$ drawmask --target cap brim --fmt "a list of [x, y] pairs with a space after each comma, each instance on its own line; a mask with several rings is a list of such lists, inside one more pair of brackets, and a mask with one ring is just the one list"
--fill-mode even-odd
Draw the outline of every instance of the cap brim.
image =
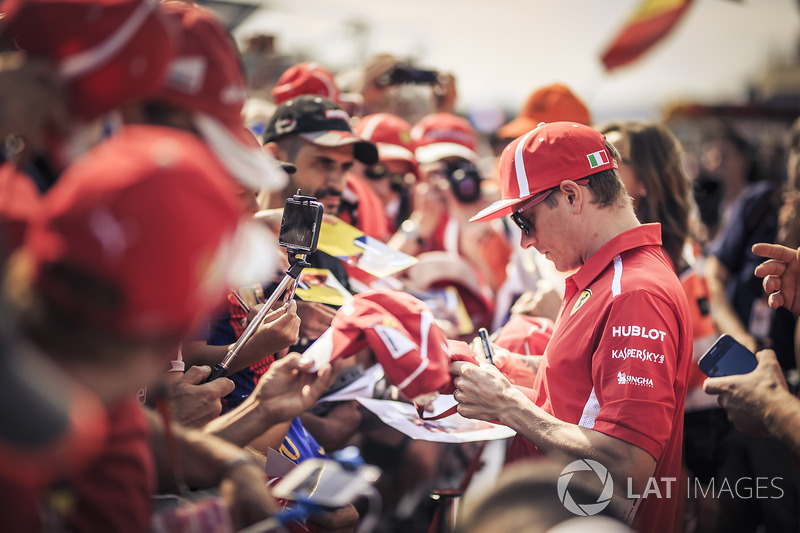
[[393, 144], [380, 142], [376, 144], [381, 162], [382, 161], [391, 161], [395, 160], [400, 161], [406, 161], [416, 165], [416, 160], [413, 152], [401, 146]]
[[193, 122], [203, 139], [222, 164], [239, 183], [251, 189], [258, 190], [264, 189], [273, 191], [282, 189], [288, 181], [288, 177], [277, 160], [263, 150], [252, 132], [246, 129], [241, 122], [231, 123], [225, 123], [214, 117], [201, 112], [193, 113]]
[[370, 166], [378, 162], [378, 151], [375, 145], [358, 137], [347, 131], [322, 131], [320, 132], [302, 133], [298, 135], [311, 143], [320, 146], [334, 147], [354, 144], [354, 158], [368, 166]]
[[497, 201], [485, 208], [469, 219], [469, 222], [486, 221], [497, 219], [512, 213], [516, 210], [518, 206], [523, 204], [533, 196], [531, 195], [522, 198], [501, 200]]
[[418, 163], [423, 164], [432, 163], [448, 157], [461, 157], [474, 163], [478, 163], [479, 157], [477, 153], [462, 145], [455, 143], [436, 143], [418, 147], [415, 152], [415, 155]]

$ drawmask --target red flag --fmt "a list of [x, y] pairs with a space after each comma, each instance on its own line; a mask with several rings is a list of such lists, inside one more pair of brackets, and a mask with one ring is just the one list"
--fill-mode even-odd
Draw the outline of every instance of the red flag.
[[610, 71], [617, 67], [625, 65], [637, 59], [672, 30], [676, 24], [684, 15], [692, 0], [642, 0], [640, 5], [601, 57], [606, 69]]

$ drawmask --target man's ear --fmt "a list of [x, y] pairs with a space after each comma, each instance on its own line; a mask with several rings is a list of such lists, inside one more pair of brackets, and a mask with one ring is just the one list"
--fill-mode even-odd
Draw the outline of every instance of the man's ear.
[[583, 188], [573, 181], [571, 180], [563, 180], [560, 187], [567, 201], [576, 212], [580, 211], [584, 196], [583, 195]]
[[270, 142], [262, 146], [263, 151], [280, 161], [288, 161], [286, 152], [275, 142]]

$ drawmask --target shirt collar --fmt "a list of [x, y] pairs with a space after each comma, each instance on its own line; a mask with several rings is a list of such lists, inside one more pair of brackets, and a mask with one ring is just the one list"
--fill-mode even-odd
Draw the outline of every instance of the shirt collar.
[[580, 268], [576, 273], [569, 278], [576, 286], [580, 290], [584, 289], [601, 274], [612, 261], [615, 256], [626, 251], [643, 246], [662, 246], [661, 231], [660, 223], [652, 223], [638, 226], [622, 233], [611, 240], [594, 253]]

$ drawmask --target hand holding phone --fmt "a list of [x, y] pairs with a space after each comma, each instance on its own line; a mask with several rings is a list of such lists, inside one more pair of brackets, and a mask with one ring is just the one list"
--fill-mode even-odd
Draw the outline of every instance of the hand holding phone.
[[758, 361], [755, 355], [729, 335], [722, 334], [717, 340], [705, 353], [698, 362], [699, 369], [710, 377], [726, 376], [750, 373], [756, 368]]

